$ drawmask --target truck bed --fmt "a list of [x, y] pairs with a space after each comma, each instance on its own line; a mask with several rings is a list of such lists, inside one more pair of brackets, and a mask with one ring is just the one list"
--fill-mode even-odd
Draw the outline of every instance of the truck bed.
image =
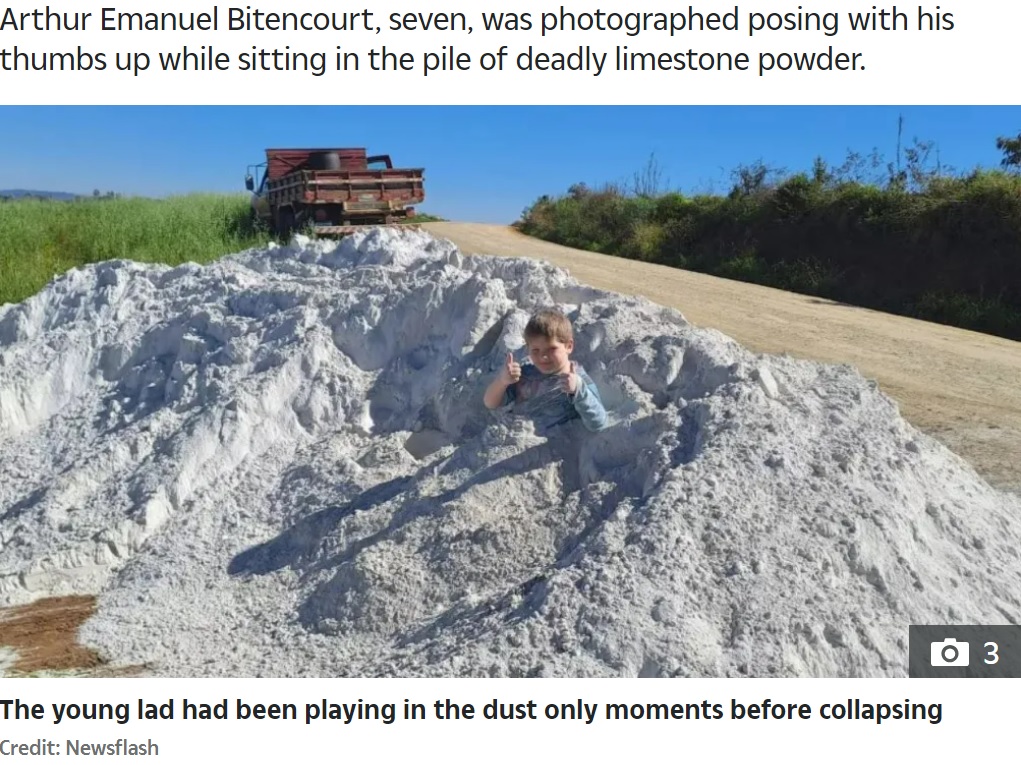
[[309, 204], [342, 204], [349, 211], [396, 209], [420, 203], [424, 199], [423, 168], [408, 169], [370, 170], [301, 170], [267, 182], [267, 198], [272, 205], [283, 205], [296, 203]]

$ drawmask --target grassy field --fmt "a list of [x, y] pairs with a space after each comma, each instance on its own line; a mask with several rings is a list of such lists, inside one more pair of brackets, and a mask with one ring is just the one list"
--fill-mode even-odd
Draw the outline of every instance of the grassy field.
[[[0, 304], [20, 302], [38, 291], [54, 277], [74, 267], [111, 259], [121, 259], [177, 265], [186, 262], [207, 263], [225, 254], [265, 244], [272, 238], [264, 227], [252, 226], [249, 215], [249, 198], [245, 195], [196, 194], [164, 199], [124, 198], [85, 198], [71, 202], [30, 199], [0, 202]], [[409, 219], [409, 224], [443, 220], [436, 216], [421, 214]]]
[[254, 229], [249, 221], [249, 201], [244, 195], [215, 195], [198, 194], [158, 200], [138, 198], [87, 199], [71, 202], [32, 200], [9, 201], [0, 204], [0, 304], [18, 302], [35, 293], [56, 275], [74, 267], [110, 259], [126, 259], [175, 265], [185, 262], [205, 263], [225, 254], [265, 243], [270, 238], [267, 232]]

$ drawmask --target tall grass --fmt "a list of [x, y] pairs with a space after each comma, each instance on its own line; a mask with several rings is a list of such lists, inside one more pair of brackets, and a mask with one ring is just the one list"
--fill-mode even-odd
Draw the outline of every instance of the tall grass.
[[158, 200], [140, 198], [86, 199], [70, 202], [23, 200], [0, 202], [0, 304], [18, 302], [35, 293], [55, 276], [71, 268], [110, 259], [122, 259], [176, 265], [186, 262], [207, 263], [223, 255], [268, 242], [268, 234], [253, 227], [250, 221], [248, 198], [242, 195], [195, 194]]

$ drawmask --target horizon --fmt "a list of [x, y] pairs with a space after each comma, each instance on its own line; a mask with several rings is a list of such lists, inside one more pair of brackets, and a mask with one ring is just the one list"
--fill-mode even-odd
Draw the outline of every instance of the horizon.
[[370, 152], [391, 154], [395, 167], [425, 167], [426, 199], [418, 211], [448, 219], [485, 223], [511, 223], [542, 195], [561, 196], [577, 183], [598, 189], [611, 184], [631, 187], [647, 169], [656, 171], [659, 192], [727, 194], [736, 169], [762, 163], [782, 175], [809, 172], [816, 157], [837, 168], [853, 151], [867, 158], [876, 150], [884, 163], [896, 162], [899, 120], [901, 153], [916, 140], [933, 142], [934, 163], [947, 174], [999, 169], [1002, 155], [995, 147], [996, 138], [1021, 133], [1021, 107], [356, 107], [0, 107], [9, 138], [0, 151], [7, 189], [91, 196], [94, 189], [127, 197], [160, 198], [197, 193], [245, 193], [243, 180], [247, 167], [262, 162], [266, 146], [365, 146]]

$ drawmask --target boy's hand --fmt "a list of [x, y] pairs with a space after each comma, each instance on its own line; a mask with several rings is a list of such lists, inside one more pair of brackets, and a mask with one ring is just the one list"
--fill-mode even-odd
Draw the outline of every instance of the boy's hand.
[[505, 365], [500, 374], [500, 380], [505, 386], [509, 386], [517, 382], [521, 376], [521, 365], [515, 361], [512, 353], [508, 352]]
[[570, 372], [561, 376], [561, 389], [569, 395], [573, 395], [577, 392], [579, 385], [579, 379], [577, 373], [577, 363], [572, 361], [570, 365]]

